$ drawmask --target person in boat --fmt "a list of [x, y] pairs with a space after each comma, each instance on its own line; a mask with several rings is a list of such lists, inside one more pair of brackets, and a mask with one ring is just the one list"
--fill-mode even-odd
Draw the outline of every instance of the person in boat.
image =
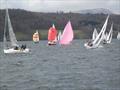
[[91, 46], [93, 46], [91, 39], [89, 42], [88, 40], [88, 45]]
[[103, 44], [107, 44], [105, 43], [107, 42], [104, 38], [103, 43]]
[[26, 49], [26, 45], [22, 45], [21, 48], [22, 50]]
[[18, 50], [19, 48], [20, 47], [16, 46], [15, 45], [14, 50]]

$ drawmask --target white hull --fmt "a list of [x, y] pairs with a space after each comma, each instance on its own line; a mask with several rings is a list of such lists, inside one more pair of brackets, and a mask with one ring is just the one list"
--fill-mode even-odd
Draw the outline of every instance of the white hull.
[[51, 41], [53, 42], [49, 41], [48, 44], [49, 45], [56, 45], [56, 41]]
[[94, 46], [89, 46], [88, 43], [85, 43], [84, 46], [88, 49], [92, 49], [93, 47], [93, 49], [98, 47]]
[[92, 49], [104, 47], [102, 45], [96, 46], [89, 46], [88, 43], [85, 43], [84, 46], [88, 49]]
[[11, 49], [4, 49], [4, 53], [28, 53], [29, 51], [29, 49], [28, 48], [24, 49], [13, 50], [15, 49], [13, 48], [9, 48]]

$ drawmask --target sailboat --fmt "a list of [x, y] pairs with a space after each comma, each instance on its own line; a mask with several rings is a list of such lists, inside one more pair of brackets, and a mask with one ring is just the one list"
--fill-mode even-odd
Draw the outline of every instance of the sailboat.
[[33, 41], [36, 43], [40, 42], [39, 41], [39, 34], [37, 29], [36, 31], [33, 35]]
[[118, 32], [117, 39], [120, 40], [120, 32]]
[[104, 33], [102, 41], [104, 42], [102, 43], [106, 42], [108, 34], [107, 32], [105, 33]]
[[95, 27], [94, 29], [92, 37], [92, 40], [96, 40], [95, 39], [98, 35], [98, 33]]
[[74, 37], [74, 35], [71, 23], [69, 20], [68, 23], [67, 23], [61, 36], [61, 38], [59, 42], [59, 44], [64, 45], [70, 44]]
[[85, 46], [85, 47], [89, 49], [94, 48], [98, 48], [99, 47], [101, 42], [103, 38], [104, 33], [105, 33], [108, 21], [109, 17], [108, 15], [106, 19], [106, 20], [101, 30], [98, 35], [95, 39], [96, 40], [90, 41], [89, 41], [83, 45]]
[[113, 32], [113, 25], [112, 23], [110, 30], [108, 34], [106, 34], [106, 38], [103, 43], [106, 44], [111, 43]]
[[56, 45], [57, 41], [57, 31], [54, 24], [53, 23], [52, 28], [51, 26], [48, 32], [48, 45]]
[[[15, 33], [14, 33], [12, 25], [10, 19], [8, 9], [6, 9], [5, 23], [4, 34], [4, 53], [28, 53], [29, 51], [28, 47], [27, 49], [26, 46], [27, 45], [21, 45], [23, 46], [19, 47], [18, 42], [15, 36]], [[8, 38], [10, 41], [11, 42], [8, 42]]]
[[57, 39], [57, 41], [60, 41], [61, 39], [61, 35], [62, 35], [61, 31], [59, 31]]

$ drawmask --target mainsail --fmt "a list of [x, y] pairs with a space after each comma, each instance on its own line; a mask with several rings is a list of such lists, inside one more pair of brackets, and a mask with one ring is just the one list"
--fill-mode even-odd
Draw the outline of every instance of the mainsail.
[[61, 39], [61, 35], [62, 35], [61, 31], [59, 31], [57, 39], [59, 41]]
[[57, 35], [57, 31], [54, 25], [54, 23], [52, 27], [51, 26], [48, 32], [48, 41], [52, 41], [56, 40]]
[[106, 29], [108, 20], [109, 18], [109, 16], [108, 16], [101, 30], [99, 34], [93, 42], [93, 45], [98, 46], [102, 40], [103, 38], [104, 33]]
[[95, 39], [98, 35], [98, 33], [95, 27], [94, 29], [92, 37], [92, 40], [96, 40]]
[[37, 29], [36, 31], [33, 35], [33, 41], [35, 42], [39, 42], [39, 34]]
[[16, 39], [15, 35], [13, 31], [12, 25], [10, 19], [8, 9], [6, 9], [5, 23], [4, 34], [4, 47], [6, 47], [5, 43], [6, 45], [7, 41], [6, 37], [8, 36], [6, 36], [7, 34], [5, 33], [9, 32], [9, 36], [11, 44], [11, 46], [18, 46], [18, 43]]
[[107, 41], [107, 43], [111, 43], [113, 31], [113, 25], [112, 23], [110, 30], [109, 34], [108, 34], [106, 39]]
[[72, 26], [70, 20], [65, 27], [63, 33], [61, 37], [61, 39], [59, 43], [62, 44], [68, 44], [73, 40], [74, 34], [73, 36], [73, 31]]
[[120, 40], [120, 32], [118, 32], [117, 39]]

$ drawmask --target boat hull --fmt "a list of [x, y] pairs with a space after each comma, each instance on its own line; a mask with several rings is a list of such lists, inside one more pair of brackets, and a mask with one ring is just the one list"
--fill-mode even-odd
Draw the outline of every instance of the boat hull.
[[89, 46], [88, 43], [85, 43], [84, 45], [87, 49], [98, 48], [94, 46]]
[[97, 46], [93, 45], [94, 46], [89, 46], [88, 43], [85, 43], [84, 46], [88, 49], [92, 49], [104, 47], [101, 45]]
[[53, 42], [49, 41], [48, 44], [49, 45], [56, 45], [56, 42], [52, 41]]
[[39, 41], [32, 41], [35, 43], [39, 43]]
[[16, 50], [13, 48], [9, 48], [11, 49], [4, 49], [4, 53], [9, 53], [7, 54], [12, 53], [28, 53], [29, 51], [29, 49], [28, 48], [24, 49], [20, 49]]

